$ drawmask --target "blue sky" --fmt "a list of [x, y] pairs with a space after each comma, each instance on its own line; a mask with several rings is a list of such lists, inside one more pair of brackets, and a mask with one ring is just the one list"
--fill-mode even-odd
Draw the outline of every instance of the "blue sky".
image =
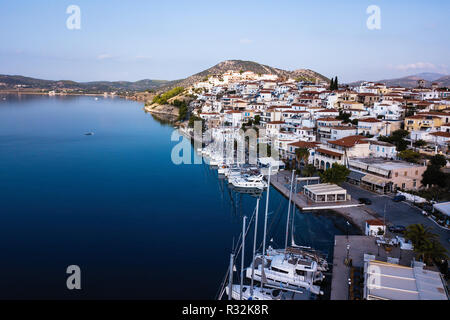
[[[308, 68], [330, 77], [336, 75], [343, 81], [376, 80], [426, 72], [450, 73], [449, 11], [450, 1], [384, 0], [333, 1], [271, 0], [188, 1], [52, 0], [33, 0], [11, 1], [0, 0], [0, 74], [17, 74], [48, 79], [69, 79], [79, 81], [105, 80], [178, 79], [203, 70], [223, 60], [232, 59], [250, 60], [289, 70]], [[66, 29], [66, 7], [77, 4], [81, 10], [81, 30]], [[369, 30], [366, 26], [368, 15], [366, 10], [372, 4], [381, 8], [381, 30]]]

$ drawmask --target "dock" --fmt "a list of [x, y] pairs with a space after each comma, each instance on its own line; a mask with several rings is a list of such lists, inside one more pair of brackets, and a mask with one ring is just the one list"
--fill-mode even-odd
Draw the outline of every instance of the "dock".
[[[359, 202], [352, 199], [345, 202], [333, 203], [315, 203], [310, 200], [304, 195], [298, 192], [298, 189], [296, 194], [292, 193], [292, 199], [294, 203], [301, 211], [331, 210], [337, 212], [346, 218], [354, 225], [363, 231], [365, 227], [365, 222], [368, 220], [379, 218], [375, 213], [366, 209], [365, 205], [359, 203]], [[288, 199], [290, 191], [289, 189], [291, 176], [291, 171], [285, 170], [271, 176], [271, 185], [283, 195]]]
[[391, 247], [391, 251], [389, 252], [382, 246], [378, 246], [376, 242], [376, 238], [368, 236], [347, 236], [335, 236], [335, 241], [333, 259], [332, 275], [331, 294], [330, 300], [349, 300], [349, 293], [350, 285], [349, 281], [350, 277], [350, 266], [345, 263], [346, 258], [351, 259], [353, 267], [362, 268], [364, 265], [364, 254], [369, 254], [375, 256], [377, 260], [386, 261], [388, 257], [399, 258], [400, 265], [409, 265], [414, 256], [414, 251], [402, 250], [398, 247]]

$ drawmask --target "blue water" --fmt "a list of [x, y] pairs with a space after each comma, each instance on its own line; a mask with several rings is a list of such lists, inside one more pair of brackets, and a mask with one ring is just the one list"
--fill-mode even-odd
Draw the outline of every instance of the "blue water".
[[[253, 196], [233, 193], [217, 177], [216, 172], [205, 165], [174, 165], [171, 160], [171, 150], [176, 143], [169, 140], [174, 128], [157, 121], [143, 111], [140, 103], [114, 98], [71, 97], [23, 96], [0, 96], [0, 299], [69, 299], [73, 298], [124, 299], [214, 299], [228, 265], [230, 251], [241, 230], [242, 213], [250, 216], [257, 201]], [[344, 219], [329, 212], [321, 213], [296, 213], [296, 243], [304, 245], [311, 245], [331, 255], [335, 234], [345, 234], [347, 226]], [[271, 194], [268, 238], [273, 238], [276, 246], [283, 246], [287, 200], [272, 188]], [[79, 265], [82, 273], [82, 291], [69, 291], [66, 287], [66, 268], [70, 265]], [[84, 136], [89, 131], [95, 132], [94, 136]], [[246, 252], [251, 252], [250, 242]]]

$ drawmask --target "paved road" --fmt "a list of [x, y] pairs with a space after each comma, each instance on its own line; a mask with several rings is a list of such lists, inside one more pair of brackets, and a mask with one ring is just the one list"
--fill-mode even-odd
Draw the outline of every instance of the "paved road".
[[450, 232], [450, 231], [441, 228], [428, 218], [422, 215], [421, 210], [406, 202], [394, 202], [390, 196], [380, 195], [370, 192], [348, 183], [344, 183], [343, 186], [353, 198], [356, 199], [363, 197], [368, 198], [372, 201], [372, 205], [368, 205], [367, 207], [374, 211], [383, 218], [385, 205], [386, 205], [386, 220], [388, 225], [401, 225], [406, 226], [419, 223], [431, 227], [435, 234], [439, 235], [441, 242], [450, 254]]

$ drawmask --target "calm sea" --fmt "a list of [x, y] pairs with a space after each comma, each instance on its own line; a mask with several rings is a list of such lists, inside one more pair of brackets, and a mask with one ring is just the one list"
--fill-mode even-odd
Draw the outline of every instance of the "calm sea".
[[[158, 121], [143, 111], [141, 104], [116, 98], [27, 96], [8, 95], [0, 97], [0, 299], [94, 298], [107, 299], [214, 299], [228, 266], [230, 250], [241, 229], [242, 215], [251, 215], [257, 200], [253, 196], [233, 193], [207, 165], [173, 165], [170, 152], [176, 143], [171, 141], [172, 127]], [[334, 235], [347, 233], [346, 220], [329, 212], [315, 213], [298, 213], [296, 215], [296, 244], [312, 246], [332, 255]], [[283, 246], [287, 200], [272, 188], [271, 194], [268, 239], [273, 238], [273, 246]], [[81, 269], [82, 291], [69, 291], [66, 286], [66, 267], [77, 264]], [[94, 136], [85, 136], [85, 132], [95, 132]], [[250, 238], [246, 252], [251, 253]], [[263, 197], [261, 208], [265, 206]], [[250, 262], [249, 254], [246, 265]]]

